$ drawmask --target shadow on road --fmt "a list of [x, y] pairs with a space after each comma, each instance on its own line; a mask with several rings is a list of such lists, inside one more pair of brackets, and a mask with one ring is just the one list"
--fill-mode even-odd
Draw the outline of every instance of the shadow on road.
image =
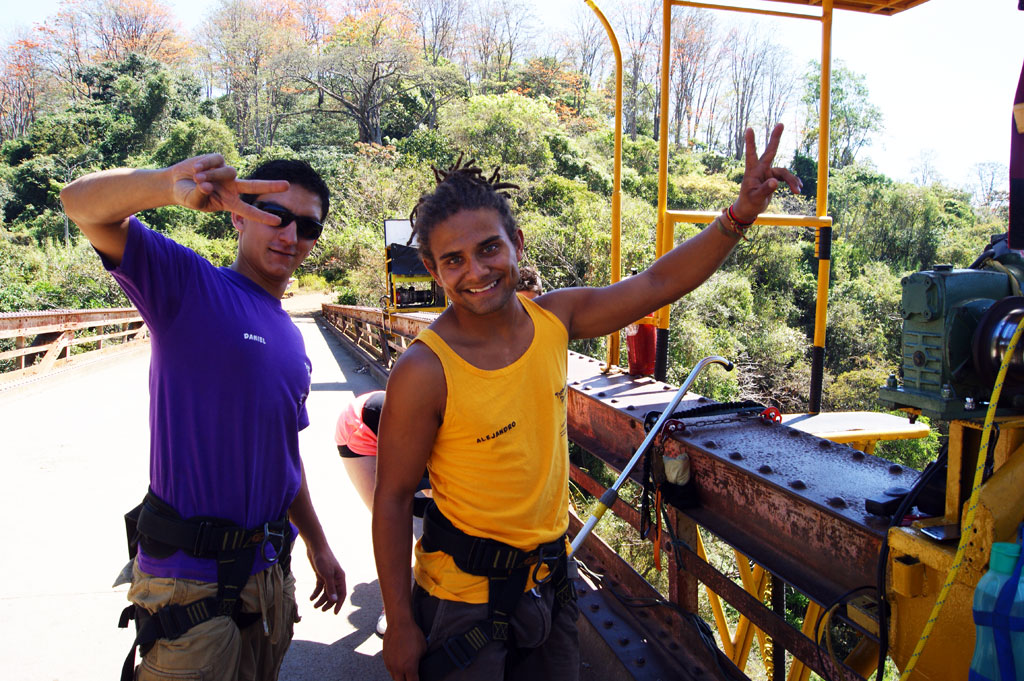
[[[361, 681], [385, 681], [389, 678], [381, 658], [380, 641], [374, 632], [377, 619], [380, 613], [380, 597], [377, 582], [356, 584], [350, 595], [349, 604], [356, 607], [348, 616], [348, 624], [355, 629], [345, 636], [329, 644], [301, 639], [302, 623], [296, 626], [296, 635], [283, 662], [280, 681], [324, 681], [357, 679]], [[319, 613], [307, 613], [304, 617], [316, 617]]]

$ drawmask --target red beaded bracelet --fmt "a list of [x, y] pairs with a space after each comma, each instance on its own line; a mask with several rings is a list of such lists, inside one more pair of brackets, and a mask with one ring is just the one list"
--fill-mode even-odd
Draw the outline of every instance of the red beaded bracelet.
[[753, 221], [746, 223], [742, 222], [736, 218], [731, 205], [727, 209], [727, 214], [729, 219], [737, 226], [744, 229], [752, 225], [755, 222]]
[[725, 235], [735, 239], [739, 239], [748, 240], [745, 233], [749, 226], [735, 221], [728, 208], [723, 210], [721, 215], [716, 218], [719, 230]]

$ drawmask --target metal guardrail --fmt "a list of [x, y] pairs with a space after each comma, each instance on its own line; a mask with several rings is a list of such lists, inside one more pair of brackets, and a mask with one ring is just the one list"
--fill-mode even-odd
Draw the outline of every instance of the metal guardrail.
[[5, 367], [0, 376], [0, 387], [7, 386], [24, 378], [42, 376], [75, 360], [115, 349], [120, 350], [148, 339], [147, 329], [138, 311], [134, 307], [84, 310], [61, 310], [0, 313], [0, 342], [13, 340], [13, 348], [0, 351], [0, 367]]

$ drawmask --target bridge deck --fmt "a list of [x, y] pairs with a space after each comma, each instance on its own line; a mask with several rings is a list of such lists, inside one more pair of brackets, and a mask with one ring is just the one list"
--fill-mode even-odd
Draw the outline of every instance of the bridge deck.
[[[0, 558], [0, 660], [4, 660], [5, 677], [25, 681], [105, 681], [117, 675], [133, 636], [115, 627], [128, 587], [109, 587], [126, 559], [122, 514], [137, 503], [146, 488], [148, 465], [147, 379], [148, 348], [114, 356], [11, 391], [0, 392], [0, 457], [7, 485], [0, 499], [0, 514], [5, 520]], [[334, 422], [343, 403], [352, 396], [379, 387], [368, 374], [361, 374], [334, 337], [309, 316], [295, 316], [314, 367], [312, 392], [307, 403], [312, 425], [301, 433], [300, 441], [312, 498], [334, 549], [348, 575], [349, 597], [338, 617], [314, 611], [306, 600], [315, 583], [302, 546], [297, 546], [294, 564], [302, 622], [296, 625], [295, 638], [280, 676], [284, 681], [351, 679], [373, 681], [389, 679], [380, 658], [381, 642], [373, 633], [381, 603], [372, 556], [368, 514], [346, 476], [333, 441]], [[305, 307], [319, 310], [320, 299]], [[301, 300], [290, 303], [301, 310]]]

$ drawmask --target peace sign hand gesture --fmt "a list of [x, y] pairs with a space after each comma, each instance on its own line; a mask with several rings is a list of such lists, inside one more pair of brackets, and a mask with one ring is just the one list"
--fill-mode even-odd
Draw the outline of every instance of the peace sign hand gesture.
[[226, 164], [224, 157], [219, 154], [209, 154], [183, 160], [167, 169], [171, 174], [173, 198], [177, 204], [191, 209], [206, 212], [229, 211], [259, 222], [277, 226], [279, 218], [242, 201], [241, 196], [245, 194], [257, 195], [288, 191], [289, 183], [283, 180], [252, 180], [238, 179], [236, 169]]
[[732, 209], [733, 214], [737, 221], [744, 223], [752, 223], [768, 206], [774, 192], [779, 185], [780, 180], [785, 182], [795, 194], [801, 193], [802, 185], [801, 180], [785, 168], [772, 167], [784, 126], [780, 123], [776, 125], [772, 132], [762, 155], [758, 157], [756, 152], [754, 131], [749, 127], [745, 132], [745, 170], [738, 198]]

